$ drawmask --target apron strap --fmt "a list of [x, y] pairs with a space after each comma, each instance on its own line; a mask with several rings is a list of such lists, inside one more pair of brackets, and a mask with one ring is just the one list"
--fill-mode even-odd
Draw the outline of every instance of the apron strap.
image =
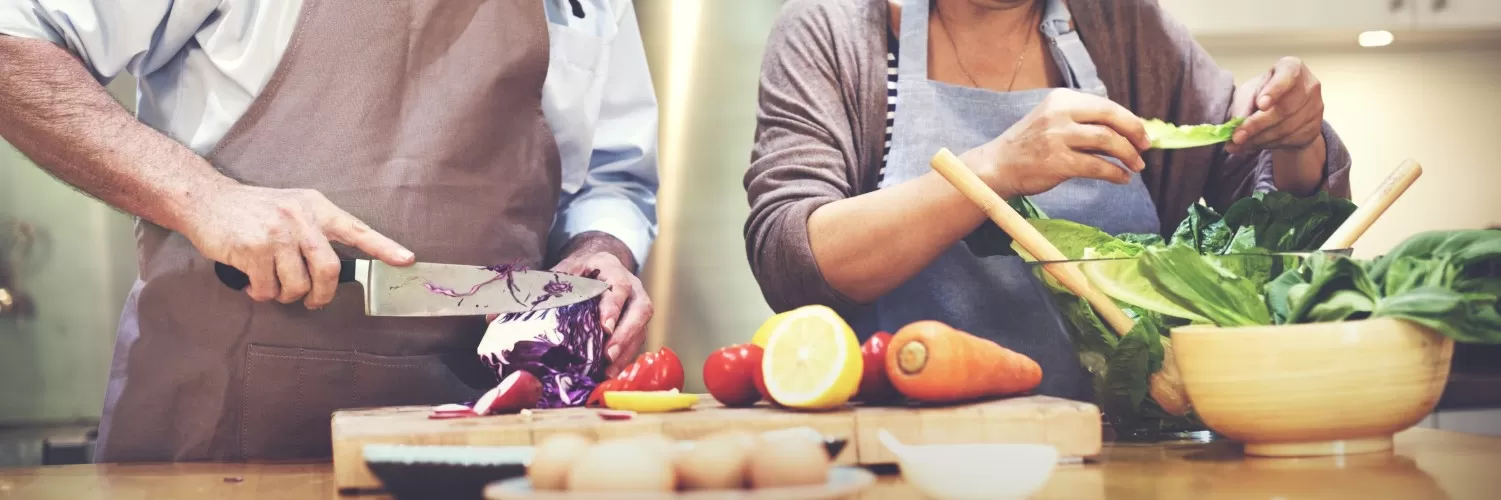
[[1055, 49], [1055, 56], [1059, 59], [1066, 86], [1103, 97], [1107, 96], [1104, 82], [1099, 78], [1097, 68], [1088, 52], [1072, 22], [1072, 16], [1064, 0], [1047, 0], [1047, 4], [1041, 29], [1044, 35], [1052, 41]]
[[899, 34], [898, 75], [899, 81], [919, 81], [928, 79], [928, 50], [929, 0], [901, 0], [902, 7]]

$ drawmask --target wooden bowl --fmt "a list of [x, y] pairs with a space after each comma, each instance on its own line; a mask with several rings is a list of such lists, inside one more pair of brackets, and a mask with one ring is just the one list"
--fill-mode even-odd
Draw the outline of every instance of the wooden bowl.
[[1411, 427], [1430, 414], [1440, 398], [1450, 370], [1454, 341], [1416, 323], [1386, 318], [1366, 321], [1261, 327], [1221, 328], [1193, 326], [1173, 329], [1174, 357], [1193, 408], [1211, 430], [1245, 444], [1245, 454], [1259, 456], [1317, 456], [1390, 451], [1394, 434]]

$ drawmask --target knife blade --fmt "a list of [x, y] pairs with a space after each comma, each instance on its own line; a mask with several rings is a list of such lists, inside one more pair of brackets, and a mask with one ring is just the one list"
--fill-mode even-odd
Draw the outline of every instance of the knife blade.
[[[610, 288], [604, 281], [543, 270], [516, 270], [505, 272], [478, 266], [429, 263], [417, 263], [404, 267], [391, 266], [382, 262], [363, 259], [343, 259], [338, 283], [356, 282], [362, 284], [366, 316], [400, 317], [462, 316], [517, 313], [561, 307], [592, 299]], [[250, 284], [248, 276], [231, 266], [216, 262], [215, 271], [220, 281], [231, 289], [242, 290]]]

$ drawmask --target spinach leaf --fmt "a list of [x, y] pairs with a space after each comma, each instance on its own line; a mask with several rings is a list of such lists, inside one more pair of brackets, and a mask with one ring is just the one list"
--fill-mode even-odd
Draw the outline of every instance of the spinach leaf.
[[1298, 197], [1286, 192], [1264, 192], [1237, 201], [1224, 214], [1224, 222], [1235, 232], [1247, 227], [1253, 228], [1255, 232], [1256, 246], [1272, 252], [1286, 252], [1309, 251], [1319, 248], [1356, 209], [1355, 204], [1349, 200], [1332, 196], [1325, 192], [1309, 197]]
[[1407, 290], [1382, 300], [1377, 304], [1373, 316], [1401, 318], [1426, 326], [1459, 342], [1501, 344], [1501, 316], [1496, 295], [1483, 293], [1462, 293], [1452, 289], [1433, 286], [1424, 286]]
[[1147, 248], [1142, 258], [1143, 271], [1161, 293], [1178, 305], [1222, 327], [1265, 325], [1271, 323], [1271, 315], [1260, 293], [1260, 285], [1223, 267], [1215, 258], [1202, 256], [1187, 246], [1174, 244], [1167, 247]]
[[1222, 253], [1226, 255], [1251, 252], [1254, 249], [1258, 249], [1257, 244], [1255, 226], [1242, 226], [1234, 232], [1229, 243]]
[[1135, 328], [1121, 338], [1108, 362], [1105, 382], [1107, 411], [1118, 415], [1138, 413], [1149, 392], [1149, 379], [1155, 367], [1161, 368], [1163, 353], [1160, 330], [1152, 320], [1137, 322]]
[[1307, 262], [1310, 273], [1304, 289], [1289, 288], [1288, 322], [1299, 323], [1360, 319], [1370, 315], [1374, 308], [1375, 301], [1380, 298], [1379, 290], [1359, 262], [1342, 255], [1322, 253], [1314, 253]]
[[1273, 317], [1275, 324], [1284, 324], [1291, 323], [1293, 304], [1301, 299], [1305, 295], [1312, 277], [1313, 264], [1305, 262], [1302, 266], [1287, 270], [1263, 288], [1268, 306]]
[[1214, 254], [1221, 253], [1229, 245], [1231, 238], [1231, 230], [1224, 222], [1221, 216], [1211, 208], [1200, 204], [1190, 206], [1188, 215], [1180, 224], [1173, 234], [1170, 242], [1174, 245], [1185, 245], [1202, 254]]
[[1370, 317], [1394, 317], [1424, 325], [1458, 341], [1476, 343], [1501, 343], [1501, 231], [1470, 230], [1466, 231], [1436, 231], [1421, 233], [1403, 242], [1386, 255], [1373, 261], [1363, 262], [1338, 255], [1316, 253], [1303, 268], [1290, 270], [1265, 287], [1268, 303], [1278, 323], [1304, 323], [1352, 320]]

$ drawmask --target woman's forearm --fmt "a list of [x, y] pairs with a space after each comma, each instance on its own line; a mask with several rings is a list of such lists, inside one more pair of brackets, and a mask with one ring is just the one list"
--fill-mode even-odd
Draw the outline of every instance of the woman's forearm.
[[862, 303], [872, 302], [914, 276], [950, 247], [979, 226], [985, 219], [983, 212], [937, 173], [930, 172], [918, 178], [883, 189], [830, 203], [815, 210], [809, 217], [808, 228], [811, 247], [819, 269], [830, 286], [852, 300]]
[[1296, 151], [1276, 150], [1272, 151], [1273, 173], [1273, 182], [1277, 189], [1299, 196], [1310, 196], [1318, 191], [1323, 181], [1327, 156], [1327, 145], [1321, 134], [1315, 141], [1305, 148]]

